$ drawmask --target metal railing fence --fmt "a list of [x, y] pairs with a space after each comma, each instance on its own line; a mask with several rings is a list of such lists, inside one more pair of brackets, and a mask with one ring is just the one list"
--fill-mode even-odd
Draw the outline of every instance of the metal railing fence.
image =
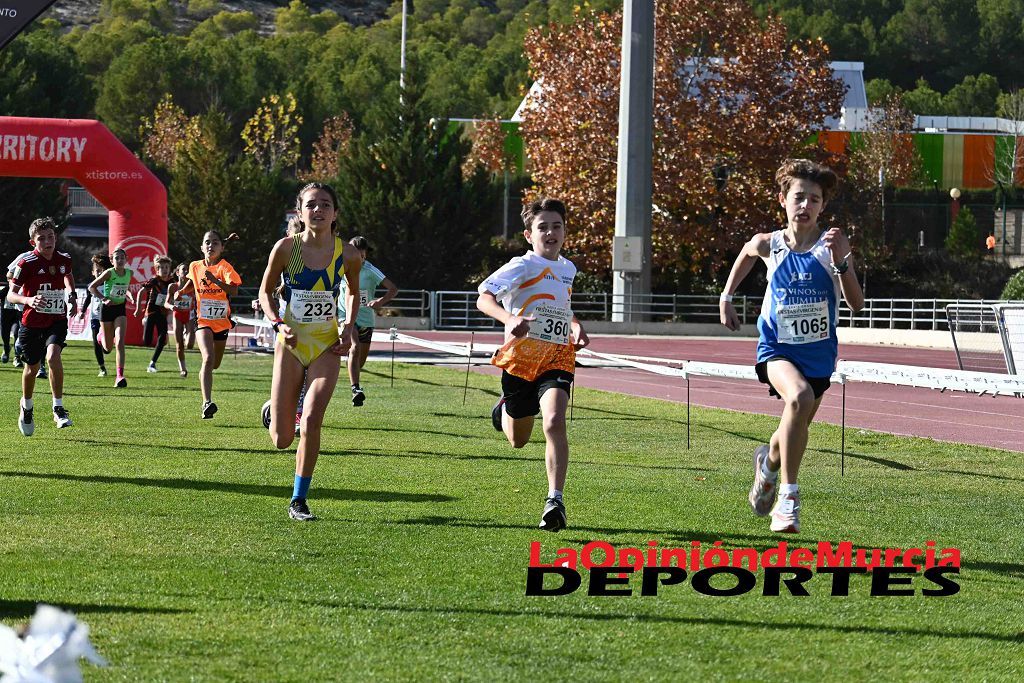
[[[609, 293], [575, 293], [572, 298], [573, 312], [583, 321], [610, 321], [616, 311], [642, 316], [648, 322], [719, 323], [719, 303], [717, 295], [654, 294], [627, 298]], [[994, 300], [944, 299], [867, 299], [863, 310], [855, 315], [843, 302], [840, 306], [839, 326], [879, 329], [933, 330], [949, 331], [945, 308], [949, 305], [987, 304], [1006, 303]], [[438, 291], [403, 289], [385, 308], [382, 317], [405, 317], [428, 318], [433, 329], [499, 329], [498, 323], [476, 309], [477, 291]], [[733, 301], [742, 325], [755, 325], [762, 304], [762, 298], [737, 295]], [[251, 310], [251, 301], [259, 295], [257, 287], [242, 287], [232, 301], [232, 307], [239, 312]]]

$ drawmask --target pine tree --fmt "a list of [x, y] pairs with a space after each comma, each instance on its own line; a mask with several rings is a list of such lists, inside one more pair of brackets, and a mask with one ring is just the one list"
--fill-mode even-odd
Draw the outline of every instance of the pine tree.
[[978, 230], [974, 216], [968, 208], [964, 207], [958, 212], [945, 241], [945, 248], [950, 254], [967, 258], [979, 256], [981, 252], [982, 239]]
[[397, 89], [382, 93], [377, 108], [368, 115], [365, 127], [340, 158], [338, 184], [341, 234], [347, 238], [358, 234], [367, 237], [374, 249], [372, 260], [403, 288], [460, 289], [469, 285], [494, 230], [489, 223], [494, 214], [493, 208], [499, 199], [498, 189], [480, 169], [465, 179], [462, 169], [470, 145], [449, 128], [447, 120], [433, 120], [423, 105], [423, 90], [413, 69], [409, 71], [400, 103]]

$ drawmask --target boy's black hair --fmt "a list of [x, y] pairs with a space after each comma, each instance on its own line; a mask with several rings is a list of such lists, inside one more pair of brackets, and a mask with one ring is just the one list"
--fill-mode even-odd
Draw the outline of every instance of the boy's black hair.
[[368, 254], [371, 248], [370, 244], [366, 238], [362, 236], [357, 236], [348, 241], [360, 251], [366, 251]]
[[522, 219], [526, 229], [532, 229], [534, 218], [540, 213], [546, 211], [551, 211], [559, 214], [564, 225], [566, 218], [566, 208], [564, 203], [560, 200], [547, 197], [542, 197], [525, 206], [521, 214]]

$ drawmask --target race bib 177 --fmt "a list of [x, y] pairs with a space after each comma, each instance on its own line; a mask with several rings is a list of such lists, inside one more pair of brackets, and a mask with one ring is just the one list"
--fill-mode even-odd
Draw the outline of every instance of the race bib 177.
[[227, 318], [228, 312], [228, 306], [227, 301], [218, 299], [202, 299], [200, 307], [200, 318], [206, 320], [222, 320]]

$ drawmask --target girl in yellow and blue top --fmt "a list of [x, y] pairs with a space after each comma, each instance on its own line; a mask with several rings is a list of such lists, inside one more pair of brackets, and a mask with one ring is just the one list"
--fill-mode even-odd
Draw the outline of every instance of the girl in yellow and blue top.
[[[355, 247], [340, 240], [335, 234], [338, 201], [334, 190], [324, 183], [309, 183], [298, 194], [296, 205], [304, 229], [295, 235], [279, 240], [272, 251], [261, 285], [260, 304], [277, 333], [272, 384], [269, 428], [274, 445], [281, 449], [289, 447], [295, 439], [293, 421], [304, 380], [307, 384], [289, 517], [299, 521], [311, 521], [316, 518], [309, 510], [306, 500], [320, 448], [321, 426], [340, 373], [340, 359], [354, 343], [355, 320], [359, 309], [358, 288], [361, 260]], [[343, 276], [348, 284], [347, 316], [339, 333], [335, 302]], [[283, 277], [283, 317], [275, 291]]]

